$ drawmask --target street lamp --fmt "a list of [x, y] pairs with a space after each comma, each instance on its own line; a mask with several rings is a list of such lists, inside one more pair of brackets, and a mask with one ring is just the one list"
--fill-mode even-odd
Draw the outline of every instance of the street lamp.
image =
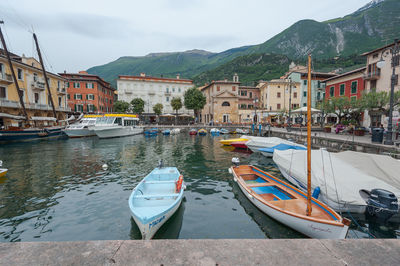
[[289, 89], [289, 103], [288, 120], [288, 127], [287, 125], [288, 131], [290, 131], [291, 125], [291, 103], [292, 87], [292, 81], [291, 77], [288, 78], [289, 84], [288, 83]]
[[390, 99], [389, 112], [388, 131], [386, 136], [386, 140], [384, 142], [385, 145], [392, 145], [394, 144], [392, 136], [393, 132], [393, 125], [392, 127], [393, 121], [394, 89], [396, 79], [395, 68], [399, 63], [399, 52], [398, 39], [395, 39], [395, 43], [393, 48], [388, 48], [382, 52], [380, 61], [377, 62], [377, 67], [381, 69], [385, 66], [385, 61], [383, 58], [386, 51], [390, 51], [392, 55], [391, 62], [392, 67], [391, 84]]

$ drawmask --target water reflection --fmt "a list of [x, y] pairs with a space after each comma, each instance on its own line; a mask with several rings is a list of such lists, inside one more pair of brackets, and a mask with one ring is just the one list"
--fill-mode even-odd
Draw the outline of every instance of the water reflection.
[[[164, 159], [166, 166], [176, 166], [183, 175], [187, 186], [185, 193], [186, 201], [165, 228], [165, 233], [160, 232], [159, 238], [273, 238], [302, 237], [264, 215], [243, 196], [232, 180], [232, 175], [228, 173], [232, 157], [239, 157], [242, 163], [249, 163], [282, 178], [272, 159], [268, 159], [259, 154], [244, 153], [239, 150], [224, 150], [218, 141], [226, 137], [193, 136], [184, 133], [177, 135], [147, 138], [140, 136], [100, 140], [96, 138], [72, 139], [0, 145], [0, 157], [9, 171], [6, 177], [0, 180], [0, 241], [57, 241], [80, 240], [123, 239], [136, 238], [135, 229], [131, 222], [128, 199], [132, 190], [157, 164], [159, 159]], [[369, 228], [371, 234], [381, 237], [394, 237], [394, 230], [399, 228], [399, 222], [390, 222], [383, 227], [356, 217], [362, 227]], [[360, 229], [354, 228], [349, 237], [369, 237]], [[108, 170], [101, 169], [104, 163], [108, 164]]]

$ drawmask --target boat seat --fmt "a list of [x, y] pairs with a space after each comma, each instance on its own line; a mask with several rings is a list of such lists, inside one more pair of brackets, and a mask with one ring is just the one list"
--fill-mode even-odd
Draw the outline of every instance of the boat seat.
[[249, 187], [260, 187], [269, 186], [273, 186], [273, 184], [267, 183], [247, 183], [245, 184]]
[[161, 194], [139, 195], [133, 197], [138, 199], [140, 198], [149, 199], [165, 198], [174, 197], [180, 196], [179, 195], [179, 193], [175, 193], [177, 194]]
[[155, 184], [170, 183], [174, 183], [177, 181], [175, 180], [168, 180], [166, 181], [144, 181], [144, 183], [149, 184]]

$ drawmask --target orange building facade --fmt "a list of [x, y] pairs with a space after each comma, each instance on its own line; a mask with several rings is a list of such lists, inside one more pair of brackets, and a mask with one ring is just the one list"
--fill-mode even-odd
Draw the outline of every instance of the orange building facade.
[[113, 112], [114, 94], [115, 89], [110, 86], [110, 84], [98, 76], [89, 74], [85, 71], [81, 71], [78, 73], [60, 73], [58, 74], [67, 79], [67, 94], [68, 104], [72, 111], [83, 113], [109, 113]]

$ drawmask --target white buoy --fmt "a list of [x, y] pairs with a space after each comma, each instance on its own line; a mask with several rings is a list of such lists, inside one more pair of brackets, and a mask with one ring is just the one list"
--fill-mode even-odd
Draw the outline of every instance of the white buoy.
[[103, 164], [102, 166], [103, 170], [107, 170], [108, 169], [108, 165], [107, 164]]

